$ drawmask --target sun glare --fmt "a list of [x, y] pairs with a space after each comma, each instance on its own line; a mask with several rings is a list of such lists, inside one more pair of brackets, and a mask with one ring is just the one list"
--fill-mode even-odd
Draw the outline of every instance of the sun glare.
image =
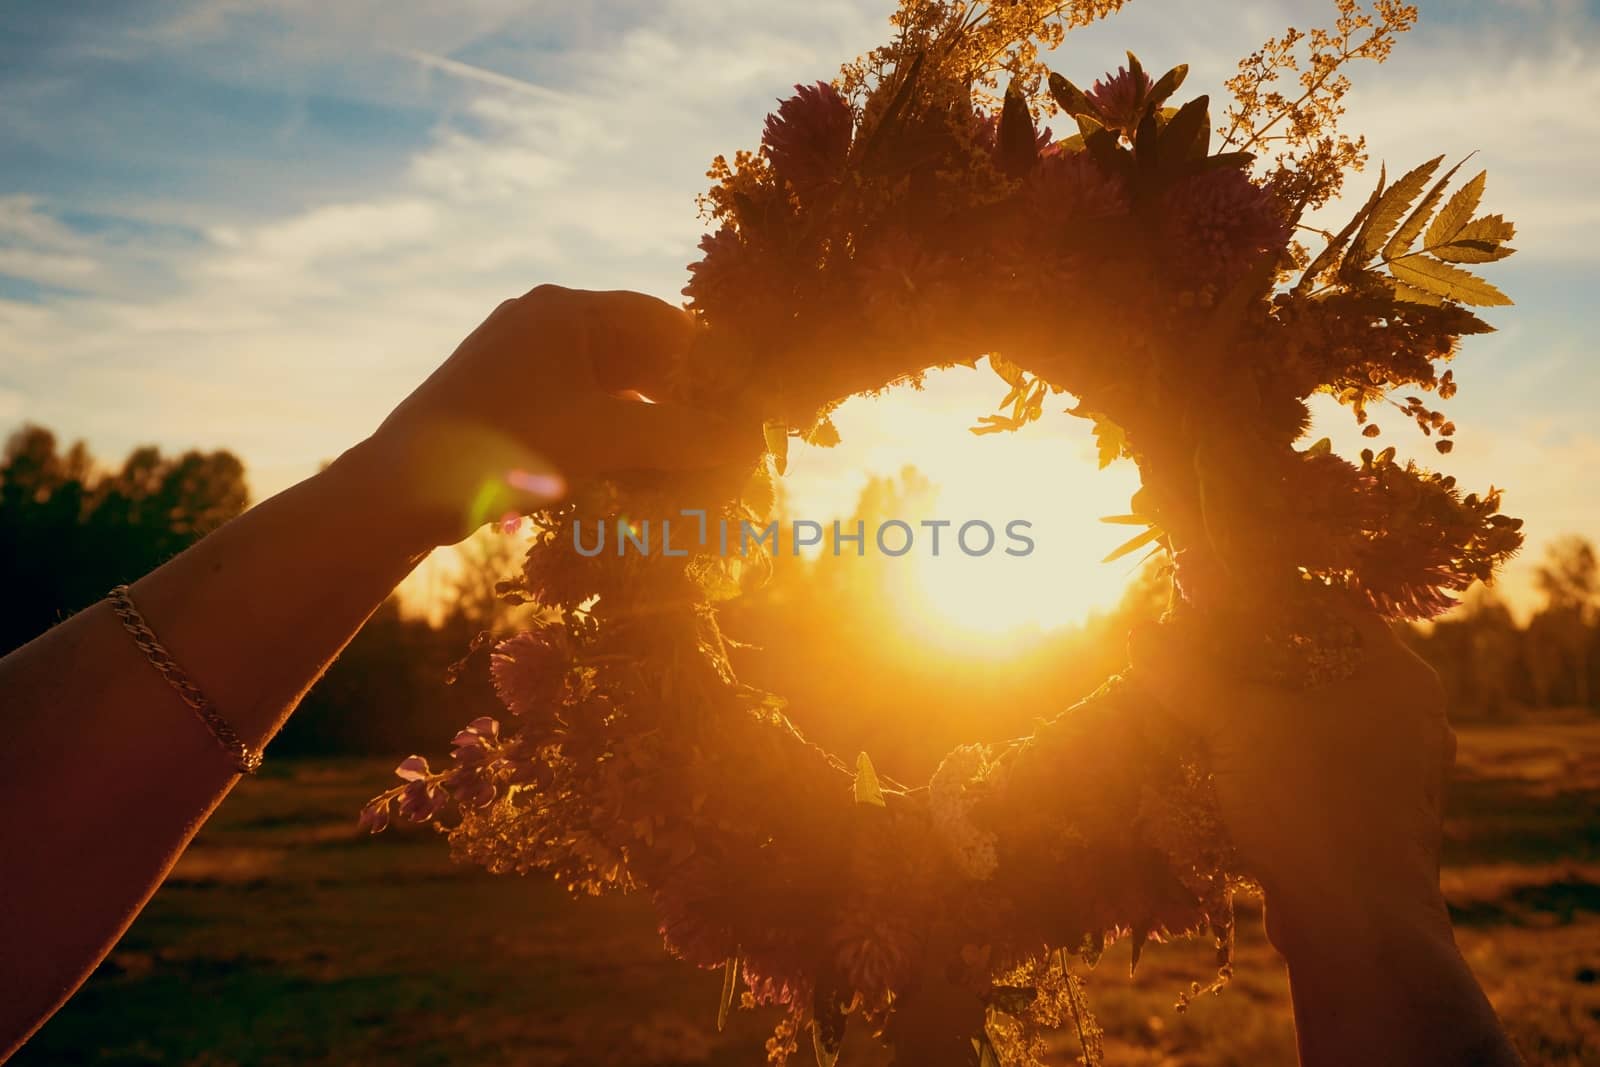
[[[1004, 384], [982, 365], [932, 373], [921, 391], [906, 389], [848, 402], [833, 415], [844, 442], [834, 449], [797, 449], [786, 483], [791, 514], [821, 519], [850, 515], [868, 475], [892, 475], [911, 465], [933, 486], [927, 513], [898, 516], [915, 526], [923, 519], [944, 519], [937, 556], [920, 528], [915, 550], [891, 562], [886, 592], [912, 629], [941, 645], [964, 648], [1025, 639], [1027, 635], [1082, 621], [1093, 611], [1114, 606], [1137, 566], [1137, 556], [1105, 565], [1098, 561], [1128, 536], [1128, 528], [1100, 523], [1099, 516], [1126, 512], [1138, 479], [1129, 463], [1098, 471], [1088, 423], [1061, 413], [1070, 400], [1060, 396], [1058, 412], [1016, 433], [977, 437], [966, 431], [1005, 392]], [[995, 548], [981, 555], [967, 555], [955, 541], [958, 526], [979, 519], [995, 529]], [[1026, 544], [1007, 536], [1008, 523], [1027, 523], [1014, 529], [1033, 541], [1028, 555], [1008, 555], [1004, 549], [1026, 550]], [[976, 527], [968, 547], [981, 548], [985, 537]]]

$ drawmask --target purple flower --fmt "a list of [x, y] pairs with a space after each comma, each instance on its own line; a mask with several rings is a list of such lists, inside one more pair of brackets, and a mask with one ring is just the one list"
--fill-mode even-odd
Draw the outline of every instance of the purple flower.
[[389, 824], [391, 815], [390, 811], [391, 799], [387, 794], [374, 799], [361, 810], [357, 828], [375, 834], [382, 832]]
[[1103, 80], [1097, 80], [1086, 94], [1095, 105], [1106, 128], [1115, 129], [1132, 136], [1143, 116], [1145, 101], [1152, 84], [1151, 79], [1142, 70], [1135, 72], [1119, 67], [1115, 75], [1107, 74]]
[[1045, 154], [1030, 178], [1027, 189], [1029, 215], [1045, 224], [1124, 215], [1129, 211], [1128, 197], [1120, 180], [1104, 172], [1086, 152], [1054, 152]]
[[767, 117], [763, 137], [763, 146], [778, 176], [787, 180], [802, 200], [839, 175], [847, 158], [852, 139], [854, 120], [853, 110], [829, 83], [818, 82], [812, 86], [795, 85], [796, 95], [781, 102], [776, 113]]
[[456, 759], [461, 759], [463, 751], [469, 749], [485, 751], [499, 741], [499, 722], [490, 716], [483, 716], [476, 719], [454, 737], [451, 744], [456, 748]]
[[430, 773], [429, 765], [425, 757], [415, 754], [406, 758], [395, 770], [395, 774], [403, 780], [414, 782], [426, 779]]
[[467, 809], [484, 807], [493, 801], [497, 794], [497, 786], [491, 771], [482, 763], [468, 763], [461, 766], [446, 776], [444, 785], [459, 806]]
[[699, 243], [703, 258], [689, 266], [690, 279], [681, 292], [701, 311], [717, 308], [719, 297], [740, 285], [750, 260], [746, 247], [732, 227], [724, 226], [714, 234], [704, 235]]
[[1161, 236], [1175, 273], [1192, 279], [1196, 288], [1212, 283], [1225, 287], [1235, 281], [1265, 253], [1283, 249], [1291, 231], [1270, 188], [1255, 185], [1242, 170], [1226, 166], [1187, 177], [1167, 191], [1161, 206]]
[[400, 814], [413, 822], [425, 822], [434, 817], [448, 800], [448, 795], [442, 787], [434, 782], [426, 780], [416, 780], [408, 783], [401, 792], [399, 807]]

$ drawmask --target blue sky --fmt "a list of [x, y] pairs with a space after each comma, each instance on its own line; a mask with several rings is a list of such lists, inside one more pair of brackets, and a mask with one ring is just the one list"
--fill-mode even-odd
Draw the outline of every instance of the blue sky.
[[[890, 0], [683, 0], [579, 4], [373, 0], [85, 4], [13, 1], [0, 12], [0, 428], [38, 420], [112, 458], [138, 442], [235, 448], [248, 462], [258, 491], [280, 489], [367, 432], [498, 300], [542, 282], [641, 289], [674, 299], [701, 228], [692, 203], [711, 155], [754, 143], [769, 103], [793, 82], [822, 78], [882, 36]], [[1534, 542], [1571, 529], [1600, 537], [1600, 495], [1589, 488], [1600, 454], [1593, 412], [1600, 377], [1589, 351], [1600, 324], [1593, 295], [1600, 280], [1600, 17], [1592, 4], [1565, 2], [1422, 2], [1423, 19], [1386, 66], [1357, 69], [1347, 127], [1368, 133], [1373, 158], [1403, 168], [1441, 151], [1489, 169], [1486, 205], [1519, 223], [1519, 253], [1492, 273], [1519, 305], [1491, 316], [1502, 332], [1470, 342], [1458, 363], [1460, 446], [1448, 466], [1468, 482], [1508, 486], [1508, 510], [1528, 516]], [[1283, 28], [1327, 22], [1324, 0], [1249, 4], [1134, 0], [1122, 14], [1072, 36], [1052, 65], [1085, 84], [1132, 48], [1153, 68], [1189, 61], [1191, 90], [1218, 93], [1237, 59]], [[846, 412], [846, 449], [797, 461], [795, 493], [821, 510], [847, 504], [865, 473], [919, 460], [938, 479], [946, 451], [911, 448], [903, 428], [912, 400], [894, 397]], [[969, 471], [1056, 441], [1072, 467], [1087, 467], [1088, 436], [1072, 419], [1047, 424], [1022, 443], [973, 444], [959, 430], [995, 400], [991, 379], [955, 375], [914, 402], [933, 433], [948, 426], [951, 471]], [[1095, 482], [1092, 514], [1121, 509], [1129, 477], [1111, 474]]]

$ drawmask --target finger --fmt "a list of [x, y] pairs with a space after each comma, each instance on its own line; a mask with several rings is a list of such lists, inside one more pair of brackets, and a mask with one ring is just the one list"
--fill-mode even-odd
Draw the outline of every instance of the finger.
[[666, 393], [672, 369], [680, 365], [697, 333], [693, 317], [687, 311], [644, 293], [621, 291], [565, 291], [565, 297], [583, 332], [589, 368], [595, 384], [604, 392], [634, 391], [659, 401]]
[[707, 412], [692, 410], [678, 405], [650, 403], [597, 394], [574, 406], [568, 414], [578, 424], [571, 464], [575, 474], [603, 474], [629, 470], [688, 470], [703, 469], [748, 460], [752, 465], [764, 446], [759, 426], [734, 423]]

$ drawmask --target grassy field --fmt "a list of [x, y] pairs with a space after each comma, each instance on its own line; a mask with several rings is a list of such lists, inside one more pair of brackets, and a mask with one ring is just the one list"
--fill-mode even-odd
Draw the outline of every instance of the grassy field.
[[[772, 1017], [739, 1012], [720, 1035], [713, 1024], [721, 975], [696, 971], [665, 957], [644, 901], [619, 898], [572, 902], [552, 885], [452, 866], [443, 840], [410, 826], [369, 839], [354, 828], [359, 803], [389, 781], [389, 762], [279, 763], [259, 780], [245, 782], [206, 829], [117, 950], [71, 1003], [12, 1062], [19, 1067], [122, 1064], [245, 1065], [725, 1065], [758, 1063]], [[1449, 824], [1446, 884], [1465, 952], [1532, 1065], [1600, 1064], [1600, 721], [1590, 719], [1465, 729]], [[1204, 1067], [1293, 1064], [1285, 979], [1253, 917], [1246, 917], [1233, 985], [1180, 1015], [1171, 1009], [1176, 992], [1206, 973], [1209, 949], [1187, 944], [1151, 947], [1135, 979], [1127, 978], [1126, 948], [1111, 951], [1091, 977], [1111, 1064]]]

